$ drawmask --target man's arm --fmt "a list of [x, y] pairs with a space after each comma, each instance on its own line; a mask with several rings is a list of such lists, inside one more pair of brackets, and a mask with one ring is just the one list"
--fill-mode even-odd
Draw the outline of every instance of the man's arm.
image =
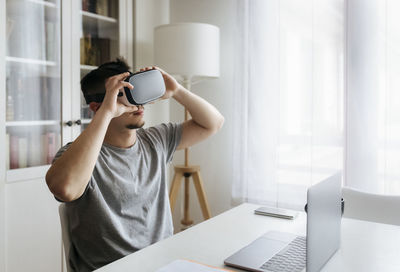
[[189, 120], [183, 123], [183, 126], [181, 140], [177, 148], [178, 150], [189, 147], [205, 139], [216, 133], [222, 126], [224, 122], [224, 118], [215, 107], [200, 97], [192, 93], [183, 87], [181, 85], [176, 91], [173, 97], [178, 103], [187, 108], [192, 118]]
[[192, 118], [189, 120], [183, 123], [183, 127], [181, 139], [177, 149], [183, 149], [191, 146], [209, 137], [217, 132], [222, 126], [224, 122], [224, 118], [217, 109], [205, 100], [189, 91], [181, 85], [170, 75], [161, 69], [153, 66], [145, 69], [141, 69], [141, 71], [152, 69], [157, 69], [162, 73], [166, 87], [166, 93], [161, 99], [165, 99], [173, 97], [174, 99], [188, 110]]
[[59, 199], [67, 202], [72, 201], [80, 197], [84, 192], [90, 179], [106, 133], [109, 124], [112, 119], [126, 112], [132, 112], [138, 109], [136, 106], [128, 107], [116, 101], [119, 90], [124, 87], [133, 88], [131, 84], [122, 80], [130, 73], [125, 73], [108, 78], [106, 82], [106, 94], [103, 103], [94, 116], [90, 124], [59, 158], [55, 161], [46, 174], [46, 182], [51, 192]]

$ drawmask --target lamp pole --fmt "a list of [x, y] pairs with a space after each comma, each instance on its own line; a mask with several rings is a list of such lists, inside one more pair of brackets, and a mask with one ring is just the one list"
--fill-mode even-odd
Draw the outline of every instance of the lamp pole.
[[[190, 219], [189, 211], [190, 191], [189, 193], [190, 187], [189, 188], [190, 182], [190, 174], [184, 172], [184, 217], [181, 221], [181, 222], [185, 227], [189, 226], [193, 224], [193, 220]], [[189, 91], [191, 91], [191, 77], [184, 77], [183, 84], [185, 88]], [[185, 153], [184, 167], [189, 167], [189, 149], [187, 146], [184, 151]], [[185, 108], [185, 122], [189, 120], [189, 113], [186, 107]]]

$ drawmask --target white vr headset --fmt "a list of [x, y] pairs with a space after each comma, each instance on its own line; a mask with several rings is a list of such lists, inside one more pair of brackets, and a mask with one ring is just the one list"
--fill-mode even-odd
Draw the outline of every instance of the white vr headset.
[[[130, 83], [134, 87], [132, 90], [126, 87], [118, 94], [118, 100], [122, 103], [128, 106], [135, 105], [143, 105], [156, 100], [160, 98], [164, 95], [166, 89], [163, 77], [159, 70], [154, 69], [132, 74], [132, 73], [124, 80]], [[105, 93], [100, 94], [96, 94], [90, 95], [85, 96], [87, 103], [93, 102], [97, 102], [101, 103], [104, 99]]]

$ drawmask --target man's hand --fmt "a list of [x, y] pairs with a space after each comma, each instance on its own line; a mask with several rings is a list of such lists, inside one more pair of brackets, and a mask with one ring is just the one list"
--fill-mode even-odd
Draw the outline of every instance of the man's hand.
[[129, 76], [129, 72], [119, 74], [111, 77], [106, 80], [105, 85], [106, 92], [105, 97], [99, 110], [103, 110], [110, 114], [111, 114], [111, 118], [117, 117], [127, 112], [133, 112], [138, 110], [138, 106], [127, 106], [121, 103], [117, 100], [119, 91], [125, 87], [133, 90], [133, 86], [128, 82], [124, 81], [127, 76]]
[[154, 66], [150, 67], [147, 67], [143, 69], [140, 69], [141, 72], [151, 70], [155, 70], [155, 69], [160, 71], [163, 77], [166, 88], [166, 91], [163, 97], [160, 98], [160, 100], [167, 99], [171, 98], [176, 92], [181, 85], [176, 81], [176, 79], [161, 69], [161, 68]]

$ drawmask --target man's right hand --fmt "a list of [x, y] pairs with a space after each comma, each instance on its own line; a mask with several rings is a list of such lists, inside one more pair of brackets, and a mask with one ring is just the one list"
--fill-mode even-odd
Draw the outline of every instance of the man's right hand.
[[111, 77], [106, 80], [105, 85], [106, 92], [105, 97], [103, 101], [99, 110], [104, 111], [111, 115], [111, 118], [114, 118], [128, 112], [133, 112], [138, 110], [138, 106], [127, 106], [118, 101], [118, 94], [120, 90], [126, 87], [133, 90], [133, 86], [128, 82], [124, 81], [126, 77], [130, 75], [129, 71], [121, 74], [119, 74]]

